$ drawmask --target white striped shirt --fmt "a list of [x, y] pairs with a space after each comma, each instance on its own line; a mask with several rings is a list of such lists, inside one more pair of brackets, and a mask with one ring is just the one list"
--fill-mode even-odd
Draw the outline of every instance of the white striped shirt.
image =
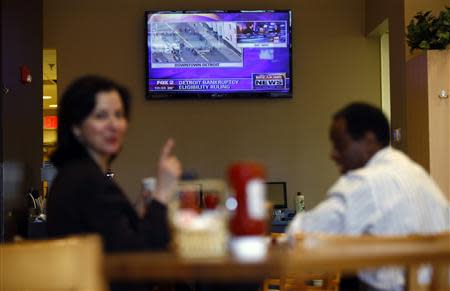
[[[341, 234], [352, 235], [366, 234], [381, 235], [398, 235], [416, 233], [434, 233], [450, 230], [450, 204], [438, 187], [425, 170], [400, 151], [387, 147], [375, 154], [364, 167], [350, 171], [340, 177], [327, 193], [328, 198], [322, 202], [311, 211], [297, 215], [289, 226], [287, 231], [290, 236], [296, 232]], [[400, 269], [384, 268], [376, 271], [359, 272], [359, 278], [374, 287], [384, 290], [402, 290], [405, 283], [404, 277]]]

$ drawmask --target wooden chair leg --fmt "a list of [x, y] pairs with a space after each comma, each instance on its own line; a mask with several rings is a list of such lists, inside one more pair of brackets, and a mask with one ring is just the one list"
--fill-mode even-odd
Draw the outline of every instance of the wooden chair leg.
[[279, 290], [282, 291], [286, 291], [286, 277], [282, 277], [281, 279], [280, 277], [280, 286]]
[[418, 276], [419, 265], [415, 265], [410, 265], [406, 270], [406, 276], [405, 274], [406, 280], [406, 286], [405, 290], [408, 291], [416, 291], [420, 289], [420, 287], [417, 280]]
[[450, 290], [449, 281], [449, 265], [447, 264], [437, 264], [433, 265], [433, 272], [432, 279], [430, 287], [430, 290], [437, 291], [446, 291]]
[[280, 279], [265, 279], [263, 282], [263, 291], [268, 291], [270, 290], [270, 286], [273, 285], [279, 286], [279, 290], [281, 290], [281, 286]]
[[295, 276], [293, 282], [294, 290], [297, 291], [306, 291], [307, 287], [307, 286], [305, 282], [306, 278], [305, 278], [304, 274]]

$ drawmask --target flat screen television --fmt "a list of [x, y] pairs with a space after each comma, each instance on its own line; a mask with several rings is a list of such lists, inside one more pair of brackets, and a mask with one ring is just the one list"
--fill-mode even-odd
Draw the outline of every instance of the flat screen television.
[[147, 42], [146, 49], [147, 74], [146, 81], [147, 99], [229, 98], [292, 98], [292, 85], [291, 10], [266, 10], [246, 11], [239, 11], [149, 11], [145, 13]]

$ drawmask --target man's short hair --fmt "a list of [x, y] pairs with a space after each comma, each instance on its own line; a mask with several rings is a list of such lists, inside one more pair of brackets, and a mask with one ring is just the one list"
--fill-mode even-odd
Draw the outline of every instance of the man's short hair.
[[390, 132], [389, 123], [386, 117], [380, 109], [374, 106], [364, 103], [356, 102], [348, 105], [334, 114], [333, 117], [334, 120], [341, 118], [345, 119], [347, 124], [347, 130], [352, 138], [355, 140], [360, 140], [368, 132], [373, 132], [375, 135], [378, 141], [383, 147], [389, 145], [390, 141]]

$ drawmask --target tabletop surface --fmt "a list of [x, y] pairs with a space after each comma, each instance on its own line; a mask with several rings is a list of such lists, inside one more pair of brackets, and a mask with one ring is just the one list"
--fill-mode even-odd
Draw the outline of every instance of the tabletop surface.
[[250, 281], [273, 277], [278, 277], [293, 272], [326, 271], [354, 271], [362, 267], [388, 265], [404, 265], [425, 262], [443, 262], [450, 263], [450, 240], [448, 235], [432, 239], [428, 239], [360, 240], [307, 240], [293, 247], [289, 247], [287, 244], [270, 247], [267, 258], [258, 262], [242, 262], [230, 256], [213, 259], [185, 259], [177, 256], [175, 252], [125, 252], [106, 255], [105, 262], [105, 269], [107, 277], [112, 281], [159, 280], [182, 280], [189, 279], [223, 281]]

